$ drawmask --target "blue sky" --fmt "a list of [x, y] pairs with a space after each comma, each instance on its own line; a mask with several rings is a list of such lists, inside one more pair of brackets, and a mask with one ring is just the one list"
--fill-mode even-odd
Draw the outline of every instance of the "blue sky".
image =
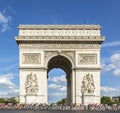
[[[18, 31], [17, 27], [21, 24], [100, 24], [102, 27], [101, 35], [106, 37], [105, 41], [102, 46], [101, 49], [101, 96], [106, 95], [111, 96], [115, 96], [120, 95], [120, 39], [120, 0], [0, 0], [0, 97], [6, 97], [15, 96], [19, 94], [19, 69], [18, 71], [19, 63], [19, 50], [14, 38], [14, 37], [18, 35]], [[57, 101], [57, 99], [65, 97], [66, 93], [66, 89], [65, 72], [59, 70], [57, 71], [51, 70], [50, 75], [48, 82], [49, 96], [49, 102]], [[57, 79], [58, 83], [55, 83]], [[59, 91], [56, 89], [60, 89]]]

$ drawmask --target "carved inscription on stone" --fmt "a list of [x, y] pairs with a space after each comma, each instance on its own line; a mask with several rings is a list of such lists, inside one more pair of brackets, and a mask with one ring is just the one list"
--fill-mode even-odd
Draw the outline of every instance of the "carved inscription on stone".
[[38, 80], [36, 74], [33, 74], [31, 73], [27, 75], [26, 78], [25, 86], [26, 94], [36, 94], [38, 91]]
[[40, 64], [41, 62], [40, 57], [41, 59], [41, 54], [39, 53], [23, 53], [22, 56], [23, 60], [22, 61], [23, 64]]
[[78, 56], [78, 60], [79, 62], [77, 63], [82, 64], [96, 64], [97, 62], [97, 54], [79, 54]]
[[93, 94], [95, 90], [94, 80], [93, 79], [93, 75], [92, 74], [88, 74], [84, 76], [83, 79], [81, 87], [81, 92], [83, 95], [86, 94]]

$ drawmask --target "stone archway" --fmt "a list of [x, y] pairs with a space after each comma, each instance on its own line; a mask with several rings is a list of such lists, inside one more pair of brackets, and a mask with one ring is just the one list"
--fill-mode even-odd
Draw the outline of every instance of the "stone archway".
[[72, 103], [72, 78], [71, 80], [72, 76], [72, 65], [70, 61], [65, 57], [61, 55], [56, 55], [58, 56], [55, 56], [49, 60], [48, 65], [48, 72], [53, 68], [59, 68], [63, 69], [66, 73], [67, 87], [67, 102], [68, 104]]
[[101, 29], [100, 25], [21, 25], [17, 28], [19, 28], [19, 33], [17, 37], [16, 36], [16, 41], [19, 47], [20, 61], [19, 65], [20, 77], [20, 103], [47, 103], [47, 75], [48, 71], [54, 67], [60, 67], [66, 71], [67, 75], [67, 90], [68, 94], [67, 92], [68, 103], [75, 103], [79, 104], [82, 103], [86, 104], [93, 103], [100, 103], [100, 48], [105, 38], [100, 34]]

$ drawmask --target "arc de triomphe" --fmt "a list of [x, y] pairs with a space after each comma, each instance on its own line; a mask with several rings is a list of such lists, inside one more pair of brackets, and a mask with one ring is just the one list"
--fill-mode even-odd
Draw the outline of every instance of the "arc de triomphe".
[[82, 103], [86, 104], [93, 103], [100, 103], [100, 49], [101, 45], [105, 38], [100, 33], [101, 29], [100, 25], [19, 25], [18, 30], [19, 28], [19, 33], [16, 37], [16, 41], [19, 47], [19, 59], [20, 89], [20, 103], [47, 103], [48, 99], [47, 90], [47, 84], [48, 72], [53, 68], [61, 68], [66, 72], [67, 86], [67, 102], [70, 103], [78, 103], [76, 104]]

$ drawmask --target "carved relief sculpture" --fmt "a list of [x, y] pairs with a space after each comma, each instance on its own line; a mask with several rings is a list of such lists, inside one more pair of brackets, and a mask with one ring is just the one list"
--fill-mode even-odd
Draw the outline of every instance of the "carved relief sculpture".
[[36, 94], [38, 91], [38, 80], [36, 74], [33, 74], [31, 73], [26, 76], [26, 80], [25, 84], [26, 94]]
[[93, 79], [93, 75], [92, 74], [88, 74], [84, 76], [83, 79], [81, 88], [81, 92], [83, 95], [86, 94], [93, 94], [95, 90], [94, 80]]
[[95, 54], [79, 54], [79, 58], [78, 61], [79, 59], [79, 64], [96, 64], [97, 62], [97, 55]]
[[41, 58], [40, 53], [23, 53], [23, 61], [21, 61], [25, 64], [40, 64], [40, 56]]
[[21, 48], [25, 48], [23, 49], [27, 48], [25, 49], [38, 48], [47, 49], [49, 46], [49, 49], [55, 49], [53, 48], [60, 49], [93, 49], [100, 48], [100, 45], [96, 44], [79, 44], [75, 43], [71, 44], [67, 45], [69, 44], [63, 44], [58, 46], [59, 43], [58, 41], [58, 44], [20, 44], [19, 47]]

